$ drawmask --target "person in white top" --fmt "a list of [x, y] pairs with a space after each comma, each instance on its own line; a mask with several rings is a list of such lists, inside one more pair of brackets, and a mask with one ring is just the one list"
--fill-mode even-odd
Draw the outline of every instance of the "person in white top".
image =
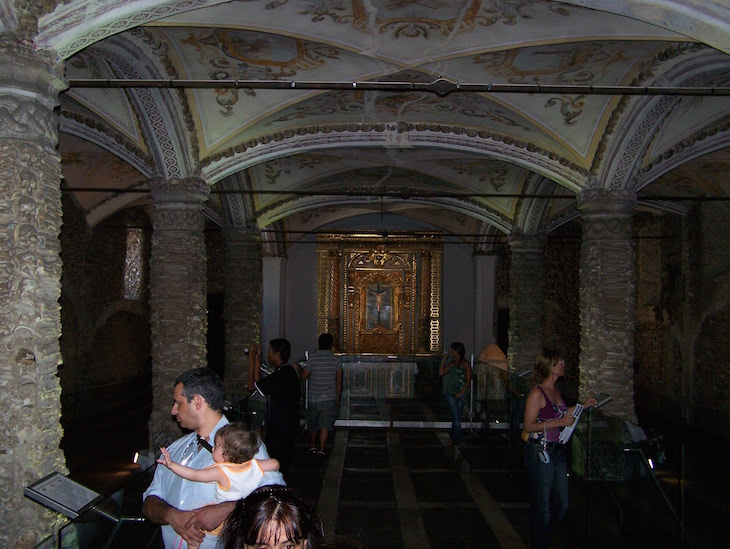
[[[259, 486], [265, 472], [279, 470], [279, 462], [274, 459], [257, 460], [253, 458], [262, 443], [255, 432], [247, 430], [243, 424], [235, 423], [221, 427], [216, 433], [212, 453], [215, 464], [203, 469], [197, 469], [183, 465], [172, 460], [166, 448], [161, 448], [161, 458], [156, 461], [166, 466], [178, 476], [196, 482], [212, 482], [216, 483], [215, 503], [243, 499]], [[187, 546], [191, 549], [200, 547], [191, 541]], [[219, 535], [220, 527], [209, 533]]]
[[[215, 484], [189, 481], [176, 475], [166, 467], [157, 466], [152, 482], [143, 495], [143, 513], [150, 522], [161, 525], [164, 549], [185, 549], [188, 542], [201, 544], [201, 549], [216, 549], [218, 537], [204, 534], [203, 530], [213, 530], [222, 523], [235, 506], [234, 501], [211, 505], [215, 496]], [[182, 428], [190, 431], [168, 446], [167, 450], [174, 461], [200, 470], [214, 464], [211, 452], [210, 442], [214, 441], [217, 431], [229, 423], [222, 411], [224, 398], [223, 381], [209, 368], [197, 368], [182, 373], [176, 380], [174, 384], [172, 413]], [[261, 485], [285, 484], [283, 477], [278, 470], [264, 473]], [[262, 460], [270, 458], [266, 446], [262, 443], [254, 458]]]

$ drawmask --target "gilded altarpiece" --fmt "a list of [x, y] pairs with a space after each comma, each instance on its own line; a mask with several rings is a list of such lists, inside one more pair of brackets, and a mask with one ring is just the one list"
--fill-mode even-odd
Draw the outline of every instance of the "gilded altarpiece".
[[411, 232], [407, 234], [367, 234], [323, 233], [318, 236], [318, 329], [320, 333], [327, 332], [334, 334], [340, 352], [355, 355], [412, 355], [438, 352], [441, 348], [441, 274], [443, 250], [443, 238], [439, 233]]

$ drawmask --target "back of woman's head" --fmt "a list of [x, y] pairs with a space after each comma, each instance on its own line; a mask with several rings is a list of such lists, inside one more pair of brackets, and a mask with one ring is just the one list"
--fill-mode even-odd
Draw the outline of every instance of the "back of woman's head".
[[295, 490], [284, 486], [273, 485], [259, 488], [244, 499], [237, 502], [235, 509], [228, 517], [221, 535], [219, 547], [226, 549], [242, 549], [246, 545], [275, 544], [286, 539], [296, 544], [303, 541], [305, 549], [318, 549], [324, 538], [322, 524], [312, 510]]
[[560, 353], [556, 350], [552, 349], [544, 348], [537, 357], [536, 360], [532, 376], [532, 380], [533, 384], [537, 384], [541, 383], [550, 377], [553, 367], [560, 361], [561, 357]]

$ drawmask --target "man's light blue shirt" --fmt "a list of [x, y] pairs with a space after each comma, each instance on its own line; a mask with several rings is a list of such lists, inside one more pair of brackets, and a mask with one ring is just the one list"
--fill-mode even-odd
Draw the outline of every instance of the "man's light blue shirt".
[[[179, 510], [193, 510], [214, 502], [215, 483], [196, 482], [183, 479], [175, 474], [166, 467], [158, 465], [151, 483], [143, 495], [143, 501], [149, 496], [157, 496]], [[174, 441], [168, 448], [172, 460], [195, 469], [202, 469], [214, 464], [211, 452], [205, 449], [197, 449], [197, 434], [192, 432]], [[187, 545], [169, 524], [161, 526], [165, 549], [187, 549]], [[285, 484], [283, 477], [279, 471], [265, 473], [261, 485]], [[200, 549], [215, 549], [218, 537], [207, 534]], [[209, 436], [209, 441], [214, 442], [216, 432], [230, 421], [223, 415]], [[266, 459], [270, 457], [263, 441], [254, 459]]]

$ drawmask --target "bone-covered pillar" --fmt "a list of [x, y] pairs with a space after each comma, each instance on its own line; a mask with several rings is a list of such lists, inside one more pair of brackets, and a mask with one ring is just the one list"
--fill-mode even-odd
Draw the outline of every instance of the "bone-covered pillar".
[[63, 62], [53, 51], [38, 51], [31, 43], [6, 34], [0, 41], [0, 318], [0, 406], [2, 416], [0, 434], [0, 547], [34, 547], [62, 522], [60, 516], [23, 496], [24, 487], [55, 471], [66, 473], [65, 459], [59, 447], [62, 436], [58, 366], [61, 361], [59, 342], [61, 331], [59, 298], [61, 291], [60, 229], [62, 222], [60, 157], [57, 152], [59, 118], [53, 110], [59, 105], [59, 92], [67, 86], [63, 76]]
[[533, 368], [536, 357], [543, 348], [544, 326], [544, 255], [545, 237], [541, 235], [514, 233], [509, 238], [511, 253], [510, 284], [510, 307], [509, 348], [507, 354], [510, 372], [518, 372]]
[[614, 400], [605, 406], [612, 413], [630, 421], [636, 422], [633, 389], [634, 333], [635, 329], [635, 254], [632, 236], [632, 218], [637, 197], [633, 191], [611, 191], [604, 189], [589, 189], [578, 196], [578, 206], [582, 213], [583, 231], [580, 265], [580, 311], [581, 339], [579, 396], [582, 401], [600, 391], [611, 395]]
[[154, 199], [153, 228], [150, 267], [150, 313], [152, 348], [152, 373], [153, 407], [149, 424], [151, 448], [159, 448], [180, 436], [180, 430], [171, 417], [171, 404], [175, 378], [181, 373], [191, 368], [207, 366], [207, 281], [203, 207], [209, 192], [208, 185], [201, 178], [167, 179], [157, 178], [150, 181], [151, 193]]
[[258, 232], [228, 228], [223, 231], [226, 240], [224, 313], [225, 323], [225, 371], [224, 382], [227, 394], [233, 396], [246, 394], [248, 370], [248, 357], [245, 352], [252, 342], [259, 343], [261, 339], [262, 321], [262, 264], [260, 236]]

